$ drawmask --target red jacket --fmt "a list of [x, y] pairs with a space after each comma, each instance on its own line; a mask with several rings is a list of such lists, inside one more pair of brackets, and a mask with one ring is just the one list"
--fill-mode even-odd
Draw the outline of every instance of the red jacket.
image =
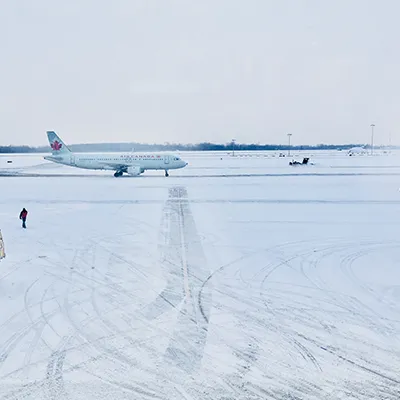
[[21, 211], [20, 215], [20, 219], [26, 218], [28, 213], [26, 210], [24, 211], [25, 210]]

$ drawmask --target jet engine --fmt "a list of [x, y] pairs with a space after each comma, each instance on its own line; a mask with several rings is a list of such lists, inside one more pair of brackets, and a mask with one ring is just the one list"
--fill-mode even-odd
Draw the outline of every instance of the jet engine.
[[139, 166], [130, 166], [132, 167], [128, 167], [126, 173], [133, 176], [137, 176], [139, 175], [143, 172]]

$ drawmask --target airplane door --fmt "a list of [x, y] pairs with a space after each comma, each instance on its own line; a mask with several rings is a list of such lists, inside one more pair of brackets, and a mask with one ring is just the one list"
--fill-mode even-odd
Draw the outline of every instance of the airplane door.
[[169, 164], [169, 160], [170, 162], [169, 157], [170, 156], [164, 156], [164, 162], [165, 164]]
[[70, 160], [71, 165], [75, 165], [75, 155], [71, 155]]

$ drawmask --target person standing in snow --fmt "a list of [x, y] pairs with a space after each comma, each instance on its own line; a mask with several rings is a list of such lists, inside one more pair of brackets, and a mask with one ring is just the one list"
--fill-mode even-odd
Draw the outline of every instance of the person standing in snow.
[[19, 219], [22, 220], [22, 227], [25, 228], [26, 228], [26, 220], [28, 212], [27, 211], [25, 208], [23, 208], [20, 214]]

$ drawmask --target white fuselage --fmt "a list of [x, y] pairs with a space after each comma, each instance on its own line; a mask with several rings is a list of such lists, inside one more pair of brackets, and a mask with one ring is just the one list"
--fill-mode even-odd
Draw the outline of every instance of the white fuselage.
[[367, 153], [367, 150], [362, 147], [354, 147], [350, 149], [349, 148], [348, 154], [352, 155], [353, 154], [362, 154]]
[[185, 167], [188, 164], [178, 156], [172, 154], [160, 153], [105, 153], [101, 154], [91, 153], [75, 153], [70, 152], [57, 155], [45, 156], [44, 159], [57, 163], [80, 168], [96, 170], [109, 170], [130, 172], [126, 170], [135, 171], [134, 175], [142, 173], [146, 170], [166, 170], [177, 169]]

